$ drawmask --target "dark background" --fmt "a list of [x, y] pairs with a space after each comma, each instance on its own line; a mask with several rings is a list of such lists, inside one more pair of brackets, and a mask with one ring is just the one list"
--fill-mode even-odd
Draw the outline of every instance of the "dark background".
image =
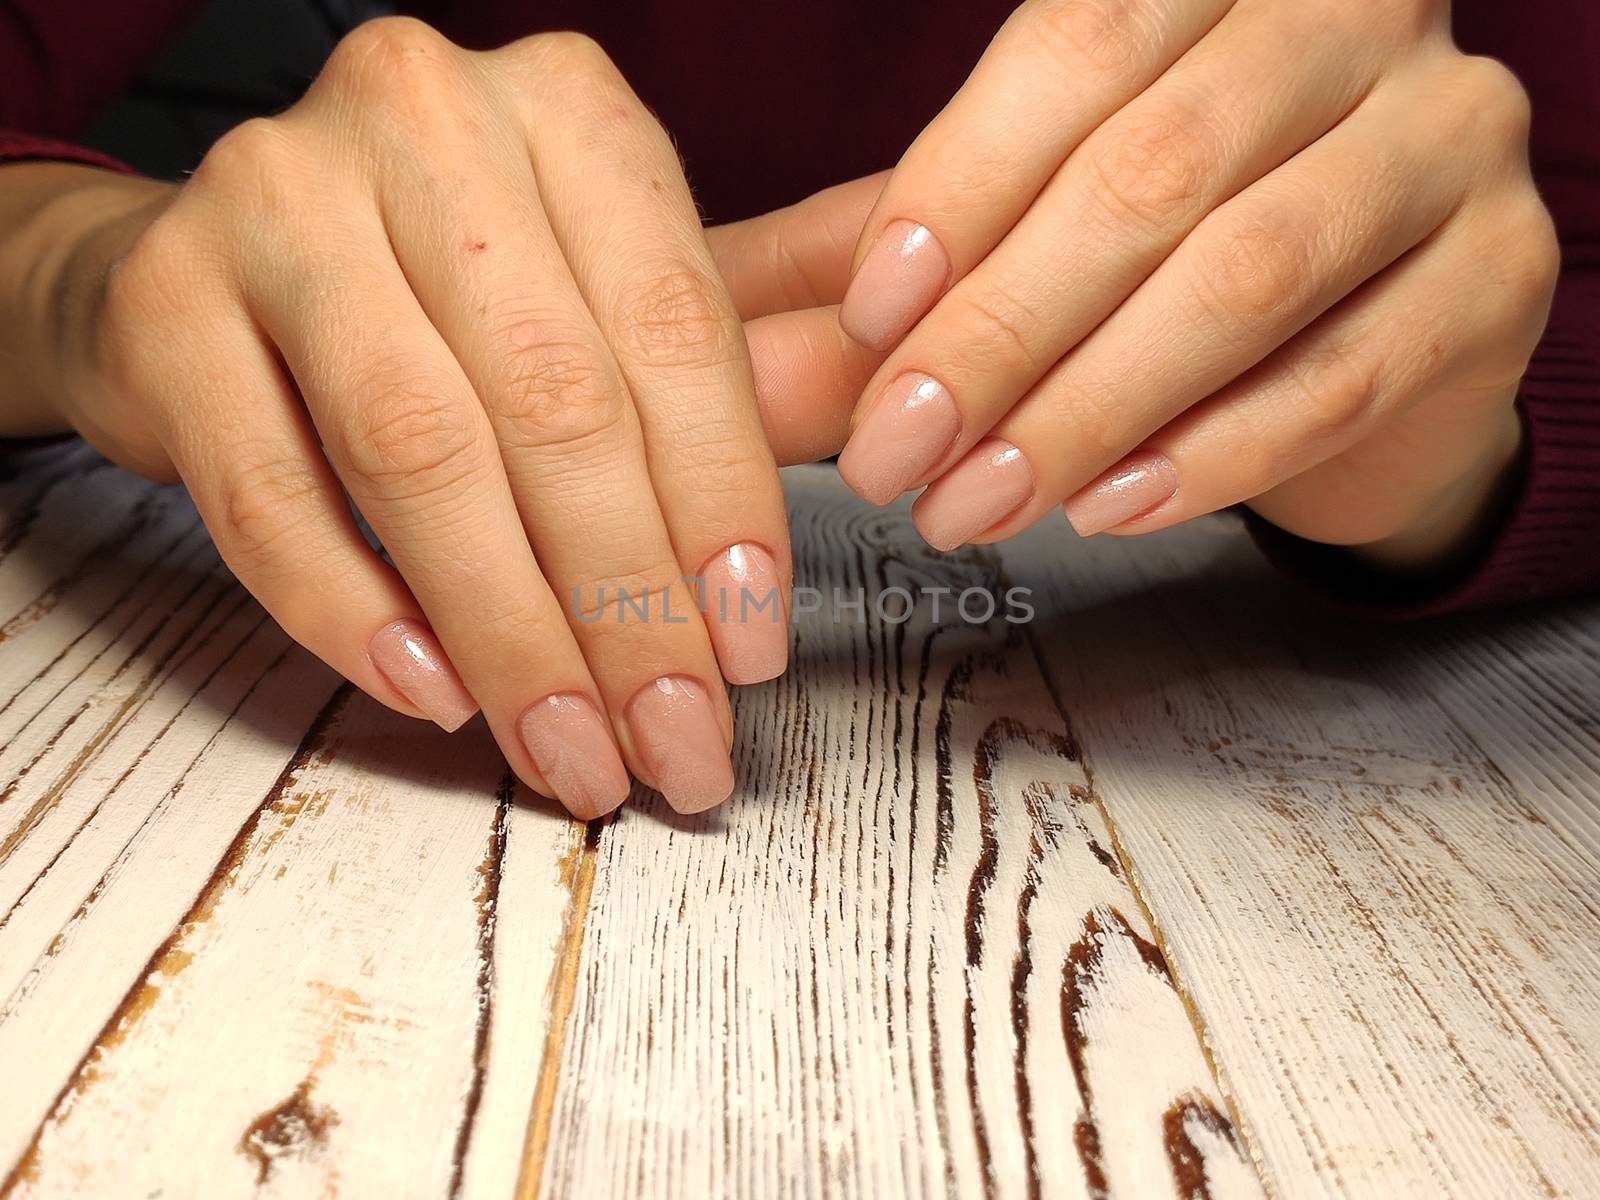
[[211, 0], [197, 19], [144, 71], [129, 92], [94, 124], [84, 141], [154, 177], [174, 179], [195, 168], [209, 146], [228, 128], [249, 117], [280, 111], [298, 100], [337, 40], [354, 25], [386, 11], [387, 5], [369, 0]]

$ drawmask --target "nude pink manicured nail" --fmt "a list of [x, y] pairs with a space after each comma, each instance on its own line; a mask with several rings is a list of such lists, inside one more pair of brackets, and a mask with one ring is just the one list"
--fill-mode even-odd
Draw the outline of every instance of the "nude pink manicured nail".
[[1154, 451], [1141, 451], [1130, 456], [1099, 479], [1067, 500], [1063, 506], [1067, 519], [1079, 535], [1085, 537], [1122, 524], [1158, 506], [1175, 494], [1178, 484], [1177, 470], [1166, 457]]
[[696, 681], [682, 676], [663, 677], [642, 688], [628, 704], [626, 715], [633, 742], [656, 787], [674, 809], [682, 813], [695, 813], [719, 804], [731, 795], [734, 785], [733, 770], [717, 714], [704, 688]]
[[861, 497], [877, 505], [889, 504], [925, 475], [947, 452], [961, 430], [960, 414], [946, 387], [925, 374], [910, 373], [897, 377], [881, 393], [847, 443], [838, 460], [839, 475]]
[[779, 574], [773, 555], [755, 543], [737, 543], [718, 554], [701, 569], [703, 609], [706, 624], [725, 679], [736, 686], [758, 683], [781, 675], [788, 663], [789, 637]]
[[880, 232], [850, 284], [839, 311], [839, 324], [850, 337], [868, 348], [884, 351], [899, 341], [934, 304], [950, 279], [951, 265], [947, 253], [933, 233], [924, 226], [904, 219], [891, 222]]
[[477, 713], [478, 706], [459, 679], [439, 642], [425, 624], [407, 618], [384, 627], [369, 642], [368, 655], [381, 674], [408, 700], [447, 732], [457, 730]]
[[930, 487], [913, 507], [913, 520], [926, 541], [938, 550], [952, 550], [987, 530], [1021, 506], [1034, 494], [1033, 473], [1023, 453], [1008, 442], [989, 438]]
[[587, 819], [602, 815], [620, 806], [630, 790], [630, 779], [603, 717], [592, 702], [579, 693], [552, 694], [531, 706], [519, 719], [517, 732], [539, 771], [564, 806], [576, 816]]

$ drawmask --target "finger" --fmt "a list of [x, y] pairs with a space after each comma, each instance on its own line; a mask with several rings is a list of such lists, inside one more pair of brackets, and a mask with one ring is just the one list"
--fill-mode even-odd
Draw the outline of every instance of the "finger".
[[329, 456], [359, 509], [382, 540], [482, 710], [514, 769], [535, 788], [556, 796], [578, 816], [597, 816], [625, 799], [628, 782], [604, 718], [597, 688], [558, 602], [534, 561], [484, 410], [448, 347], [418, 306], [395, 260], [386, 230], [350, 221], [338, 250], [324, 248], [316, 262], [282, 247], [291, 267], [261, 293], [261, 319], [295, 376]]
[[[682, 572], [701, 581], [707, 625], [725, 679], [734, 684], [754, 684], [782, 674], [788, 659], [787, 603], [792, 572], [787, 512], [774, 460], [763, 432], [740, 320], [710, 254], [677, 155], [664, 131], [600, 52], [589, 52], [589, 92], [581, 98], [570, 88], [535, 96], [529, 131], [536, 177], [550, 225], [634, 401], [654, 492]], [[594, 212], [603, 196], [609, 219], [596, 223]]]
[[928, 489], [915, 508], [920, 529], [938, 547], [1008, 536], [1071, 494], [1188, 407], [1249, 369], [1348, 293], [1440, 227], [1460, 202], [1475, 165], [1412, 115], [1428, 109], [1412, 80], [1383, 86], [1352, 117], [1275, 172], [1211, 213], [1135, 294], [1051, 371], [970, 455]]
[[[728, 748], [729, 715], [715, 656], [665, 526], [647, 467], [640, 428], [625, 382], [576, 285], [545, 215], [523, 130], [463, 111], [440, 131], [441, 141], [455, 146], [459, 174], [442, 181], [424, 159], [399, 156], [380, 194], [380, 206], [399, 262], [428, 318], [454, 354], [477, 395], [520, 522], [544, 577], [564, 608], [565, 640], [576, 639], [630, 767], [682, 811], [695, 811], [726, 799], [734, 786]], [[537, 76], [571, 79], [570, 67], [545, 62]], [[558, 755], [562, 762], [577, 761], [577, 748]], [[566, 39], [558, 39], [563, 53], [580, 52]]]
[[[168, 394], [172, 414], [162, 437], [226, 565], [290, 636], [373, 697], [407, 715], [424, 716], [451, 732], [471, 718], [478, 709], [400, 575], [373, 551], [357, 527], [344, 494], [327, 463], [293, 387], [260, 335], [241, 318], [209, 321], [202, 332], [191, 328], [168, 342], [173, 358], [153, 365]], [[243, 314], [237, 297], [217, 298], [205, 311]], [[218, 366], [200, 374], [192, 368], [202, 357]]]
[[[880, 504], [932, 477], [975, 446], [1050, 366], [1107, 317], [1211, 211], [1309, 145], [1348, 114], [1377, 78], [1379, 55], [1352, 36], [1328, 35], [1310, 58], [1282, 54], [1306, 22], [1301, 7], [1241, 4], [1162, 78], [1089, 135], [1006, 238], [911, 331], [867, 387], [863, 421], [840, 461], [841, 474], [863, 497]], [[896, 452], [909, 442], [916, 453]]]
[[865, 380], [869, 378], [881, 357], [845, 335], [838, 325], [836, 306], [779, 313], [745, 323], [757, 400], [767, 441], [779, 466], [818, 461], [838, 453], [848, 435], [851, 410]]
[[882, 351], [895, 344], [929, 309], [949, 285], [972, 269], [1014, 224], [1075, 145], [1165, 71], [1231, 7], [1234, 0], [1193, 0], [1177, 4], [1150, 4], [1127, 0], [1028, 0], [1010, 17], [957, 95], [914, 142], [892, 174], [862, 233], [853, 277], [840, 314], [845, 330], [866, 345]]
[[[1254, 369], [1157, 431], [1138, 451], [1065, 502], [1065, 512], [1079, 534], [1151, 532], [1236, 503], [1249, 502], [1276, 524], [1294, 533], [1307, 490], [1315, 492], [1319, 539], [1351, 544], [1369, 543], [1416, 522], [1443, 497], [1474, 455], [1495, 452], [1504, 425], [1484, 418], [1486, 406], [1506, 409], [1520, 371], [1505, 367], [1506, 347], [1530, 349], [1537, 340], [1558, 261], [1547, 215], [1530, 204], [1523, 216], [1464, 219], [1453, 222]], [[1386, 437], [1354, 467], [1339, 457], [1357, 443], [1367, 443], [1403, 414], [1427, 435], [1425, 446], [1414, 438]], [[1483, 270], [1485, 248], [1498, 246], [1499, 286], [1468, 290], [1459, 281]], [[1426, 402], [1438, 410], [1425, 421], [1413, 421], [1415, 405]], [[1478, 361], [1492, 347], [1494, 364]]]
[[851, 256], [865, 220], [889, 173], [882, 172], [823, 190], [794, 205], [750, 219], [708, 229], [704, 234], [741, 318], [746, 320], [775, 313], [838, 304], [848, 284]]

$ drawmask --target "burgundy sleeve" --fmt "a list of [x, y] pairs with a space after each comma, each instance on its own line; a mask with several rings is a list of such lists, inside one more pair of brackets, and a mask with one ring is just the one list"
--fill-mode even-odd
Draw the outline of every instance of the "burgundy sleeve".
[[1600, 5], [1593, 0], [1537, 0], [1512, 6], [1500, 0], [1457, 0], [1454, 19], [1457, 42], [1464, 50], [1498, 57], [1515, 71], [1533, 99], [1531, 151], [1535, 179], [1556, 223], [1563, 261], [1551, 318], [1520, 387], [1518, 402], [1526, 436], [1520, 478], [1499, 522], [1476, 555], [1446, 578], [1411, 585], [1356, 568], [1347, 554], [1295, 538], [1252, 516], [1248, 524], [1269, 558], [1342, 608], [1380, 618], [1401, 619], [1600, 590], [1600, 135]]
[[199, 0], [45, 0], [0, 0], [0, 160], [50, 158], [117, 168], [111, 159], [69, 141], [82, 131], [99, 109], [125, 89], [137, 70], [199, 6]]

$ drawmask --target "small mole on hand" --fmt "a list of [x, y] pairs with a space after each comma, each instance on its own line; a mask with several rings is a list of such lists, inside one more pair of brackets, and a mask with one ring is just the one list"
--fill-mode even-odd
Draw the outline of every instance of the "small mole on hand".
[[468, 248], [471, 253], [480, 253], [487, 249], [487, 241], [479, 240], [469, 243]]

